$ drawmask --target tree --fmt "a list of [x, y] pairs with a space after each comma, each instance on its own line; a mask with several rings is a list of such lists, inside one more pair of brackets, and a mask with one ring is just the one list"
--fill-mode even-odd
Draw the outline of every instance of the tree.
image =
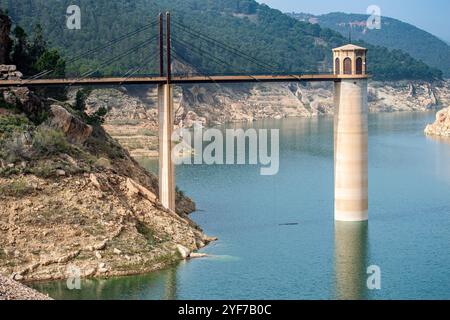
[[[46, 71], [46, 76], [59, 77], [65, 77], [66, 63], [57, 50], [48, 49], [47, 43], [44, 39], [42, 27], [39, 24], [34, 28], [32, 41], [30, 42], [28, 35], [22, 27], [16, 26], [13, 32], [14, 40], [14, 44], [12, 52], [12, 61], [25, 76], [32, 76]], [[44, 88], [34, 90], [39, 94], [46, 97], [51, 97], [60, 100], [66, 100], [66, 88]]]
[[34, 64], [33, 67], [37, 72], [49, 70], [52, 70], [51, 74], [56, 77], [65, 77], [65, 61], [62, 59], [57, 50], [50, 50], [44, 49], [43, 53], [39, 56], [37, 60]]
[[98, 126], [103, 124], [105, 120], [106, 114], [107, 116], [108, 110], [104, 107], [100, 107], [95, 113], [88, 117], [87, 121], [88, 123], [89, 124]]
[[11, 42], [10, 36], [11, 24], [11, 20], [9, 17], [4, 11], [0, 9], [0, 64], [9, 64], [10, 62], [10, 55], [12, 43]]
[[[129, 1], [85, 0], [85, 12], [83, 20], [83, 32], [70, 32], [60, 20], [48, 18], [55, 12], [62, 12], [66, 9], [64, 1], [29, 0], [25, 1], [7, 1], [15, 4], [9, 7], [15, 19], [30, 24], [42, 23], [42, 29], [50, 42], [59, 48], [63, 57], [76, 56], [143, 26], [154, 20], [158, 12], [171, 11], [176, 21], [189, 28], [173, 25], [174, 36], [173, 49], [192, 65], [201, 73], [268, 73], [266, 68], [209, 42], [198, 34], [200, 32], [223, 43], [238, 49], [248, 55], [274, 67], [278, 72], [293, 73], [326, 72], [332, 65], [332, 48], [348, 43], [347, 36], [342, 36], [339, 32], [324, 28], [319, 25], [297, 20], [252, 0], [137, 0]], [[407, 69], [411, 68], [416, 79], [431, 80], [439, 76], [439, 72], [410, 57], [403, 51], [399, 53], [362, 42], [361, 45], [369, 49], [369, 64], [375, 78], [379, 80], [409, 79], [411, 73]], [[67, 71], [73, 77], [92, 70], [136, 44], [147, 39], [149, 33], [143, 32], [112, 46], [107, 50], [86, 56], [68, 64]], [[149, 53], [158, 51], [156, 40], [147, 47], [131, 53], [119, 61], [102, 66], [98, 73], [105, 75], [122, 75], [147, 59]], [[149, 74], [158, 72], [158, 60], [153, 58], [140, 72]], [[400, 65], [398, 61], [410, 61], [408, 68]], [[196, 47], [207, 53], [195, 52]], [[213, 60], [208, 56], [213, 56], [221, 60]], [[256, 15], [251, 18], [244, 15]]]
[[75, 109], [78, 111], [84, 112], [86, 108], [86, 101], [92, 91], [92, 90], [88, 88], [84, 88], [76, 92], [75, 107]]
[[47, 42], [45, 41], [42, 26], [38, 23], [34, 29], [33, 40], [30, 51], [30, 54], [35, 57], [39, 57], [42, 56], [47, 49]]
[[13, 33], [14, 39], [14, 43], [12, 53], [12, 61], [22, 73], [26, 74], [30, 74], [33, 70], [32, 69], [33, 60], [30, 54], [29, 50], [28, 37], [24, 29], [19, 26], [15, 26]]

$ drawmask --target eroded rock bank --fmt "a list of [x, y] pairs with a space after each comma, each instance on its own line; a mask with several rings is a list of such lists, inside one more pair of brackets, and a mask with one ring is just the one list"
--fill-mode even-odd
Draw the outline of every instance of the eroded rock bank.
[[18, 281], [31, 281], [65, 279], [70, 276], [91, 277], [104, 277], [145, 273], [168, 266], [184, 258], [178, 249], [182, 246], [193, 253], [215, 239], [206, 236], [202, 230], [186, 215], [195, 210], [195, 203], [179, 191], [176, 196], [177, 212], [165, 211], [158, 199], [158, 179], [141, 167], [119, 143], [108, 135], [102, 127], [97, 114], [89, 115], [72, 104], [43, 98], [25, 88], [0, 90], [0, 274]]
[[[333, 102], [333, 85], [321, 83], [299, 84], [301, 83], [271, 84], [264, 83], [253, 85], [188, 85], [181, 87], [176, 87], [175, 94], [176, 126], [191, 127], [195, 121], [208, 126], [213, 126], [231, 122], [250, 122], [263, 119], [280, 119], [290, 117], [313, 117], [323, 115], [332, 115], [334, 111]], [[87, 106], [91, 113], [103, 106], [108, 106], [109, 111], [104, 128], [135, 156], [157, 156], [158, 143], [157, 132], [158, 127], [157, 116], [157, 96], [155, 88], [129, 87], [120, 89], [101, 89], [92, 91], [87, 100]], [[372, 112], [426, 111], [450, 104], [450, 82], [446, 81], [431, 83], [414, 81], [390, 82], [371, 82], [369, 84], [369, 107]]]
[[436, 116], [436, 121], [432, 124], [428, 125], [425, 130], [425, 134], [430, 136], [445, 137], [450, 137], [450, 107], [449, 107], [439, 111]]
[[52, 300], [47, 296], [42, 294], [11, 279], [4, 277], [0, 275], [0, 300]]
[[79, 175], [70, 175], [57, 172], [61, 177], [54, 179], [47, 179], [30, 175], [17, 176], [0, 179], [3, 194], [0, 199], [2, 210], [0, 218], [1, 245], [0, 260], [0, 273], [21, 281], [65, 279], [72, 275], [73, 270], [79, 270], [81, 277], [129, 275], [150, 272], [174, 263], [185, 257], [181, 256], [178, 249], [180, 245], [194, 251], [203, 247], [212, 240], [204, 235], [200, 229], [185, 216], [164, 210], [158, 203], [156, 196], [148, 189], [132, 179], [108, 170], [102, 170], [95, 173]]

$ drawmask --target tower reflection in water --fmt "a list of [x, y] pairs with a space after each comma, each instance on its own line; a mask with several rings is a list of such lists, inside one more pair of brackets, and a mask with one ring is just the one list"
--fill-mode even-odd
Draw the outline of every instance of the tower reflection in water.
[[368, 222], [357, 222], [353, 223], [345, 222], [335, 222], [335, 299], [340, 300], [363, 300], [368, 299], [367, 276], [366, 272], [368, 265]]

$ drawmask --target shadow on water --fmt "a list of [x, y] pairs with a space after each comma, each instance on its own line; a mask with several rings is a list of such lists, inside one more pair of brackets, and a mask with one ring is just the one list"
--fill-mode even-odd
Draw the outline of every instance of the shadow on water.
[[340, 300], [364, 300], [368, 299], [368, 292], [366, 282], [367, 277], [366, 272], [368, 257], [368, 222], [357, 223], [337, 222], [335, 224], [335, 299]]

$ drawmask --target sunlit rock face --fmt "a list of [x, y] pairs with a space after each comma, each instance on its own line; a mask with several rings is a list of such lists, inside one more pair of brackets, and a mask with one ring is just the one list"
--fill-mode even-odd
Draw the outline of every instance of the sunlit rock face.
[[437, 113], [436, 119], [435, 123], [431, 124], [426, 127], [425, 132], [426, 134], [431, 136], [450, 137], [450, 107], [443, 109]]

